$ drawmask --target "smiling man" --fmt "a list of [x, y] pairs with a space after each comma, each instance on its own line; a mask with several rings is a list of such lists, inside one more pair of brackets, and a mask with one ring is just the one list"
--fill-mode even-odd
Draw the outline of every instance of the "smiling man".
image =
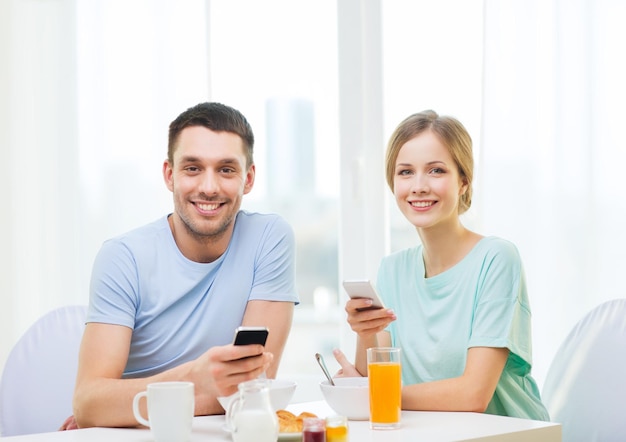
[[[185, 111], [169, 125], [168, 156], [163, 165], [163, 175], [166, 186], [173, 193], [174, 211], [161, 219], [105, 242], [95, 260], [91, 279], [89, 312], [81, 346], [74, 402], [75, 423], [80, 426], [137, 426], [132, 410], [132, 398], [152, 382], [177, 380], [195, 382], [195, 415], [224, 413], [216, 398], [234, 393], [238, 384], [266, 372], [268, 377], [275, 377], [291, 325], [294, 305], [298, 302], [295, 286], [295, 243], [292, 228], [279, 215], [252, 213], [240, 210], [242, 199], [253, 187], [255, 175], [253, 156], [254, 137], [250, 125], [239, 111], [219, 103], [202, 103]], [[241, 325], [267, 326], [270, 331], [266, 345], [232, 346], [234, 330]], [[70, 418], [63, 428], [70, 428], [75, 424]]]

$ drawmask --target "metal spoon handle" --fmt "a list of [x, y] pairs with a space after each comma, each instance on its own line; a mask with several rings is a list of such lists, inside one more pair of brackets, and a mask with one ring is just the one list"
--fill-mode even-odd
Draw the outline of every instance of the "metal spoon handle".
[[328, 380], [330, 384], [334, 386], [335, 384], [327, 368], [322, 355], [316, 352], [315, 356], [317, 361]]

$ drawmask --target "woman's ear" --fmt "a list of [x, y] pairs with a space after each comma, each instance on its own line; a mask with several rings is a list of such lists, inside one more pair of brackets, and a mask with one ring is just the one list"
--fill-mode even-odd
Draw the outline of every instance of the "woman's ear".
[[466, 177], [462, 176], [464, 177], [461, 177], [461, 185], [459, 191], [459, 196], [464, 195], [467, 191], [469, 187], [469, 183]]

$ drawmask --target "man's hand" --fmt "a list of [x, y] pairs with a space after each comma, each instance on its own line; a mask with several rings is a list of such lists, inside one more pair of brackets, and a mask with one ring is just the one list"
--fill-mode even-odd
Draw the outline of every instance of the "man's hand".
[[66, 419], [58, 430], [58, 431], [62, 431], [78, 429], [78, 427], [75, 419], [73, 415], [71, 415]]
[[206, 352], [194, 362], [193, 375], [193, 381], [196, 386], [196, 392], [204, 391], [215, 397], [228, 396], [236, 392], [239, 383], [257, 378], [268, 369], [273, 359], [272, 353], [265, 352], [263, 346], [256, 344], [239, 346], [229, 345], [213, 347]]

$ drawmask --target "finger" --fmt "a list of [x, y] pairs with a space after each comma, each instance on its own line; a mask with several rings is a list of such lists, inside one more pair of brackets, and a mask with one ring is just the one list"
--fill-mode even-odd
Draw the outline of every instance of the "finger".
[[273, 354], [270, 352], [264, 352], [263, 356], [265, 361], [263, 368], [263, 370], [264, 372], [268, 370], [270, 367], [273, 361]]
[[262, 355], [264, 351], [264, 347], [259, 344], [239, 345], [234, 345], [230, 344], [228, 350], [225, 355], [227, 359], [224, 361], [231, 361], [253, 357]]
[[77, 427], [74, 416], [72, 415], [65, 419], [65, 420], [61, 426], [58, 431], [65, 431], [67, 430], [76, 429]]
[[240, 383], [256, 379], [257, 379], [267, 370], [263, 367], [259, 367], [249, 371], [233, 373], [228, 376], [227, 380], [224, 385], [224, 387], [229, 388], [236, 388]]
[[378, 318], [378, 319], [363, 321], [358, 321], [350, 319], [349, 318], [348, 322], [353, 331], [360, 333], [372, 333], [381, 331], [385, 329], [393, 320], [389, 318]]
[[352, 366], [351, 362], [350, 362], [342, 351], [338, 349], [333, 349], [333, 355], [341, 367], [342, 372], [347, 368]]
[[346, 312], [350, 313], [358, 311], [361, 309], [365, 309], [372, 306], [373, 301], [369, 298], [353, 298], [348, 300], [345, 307]]

